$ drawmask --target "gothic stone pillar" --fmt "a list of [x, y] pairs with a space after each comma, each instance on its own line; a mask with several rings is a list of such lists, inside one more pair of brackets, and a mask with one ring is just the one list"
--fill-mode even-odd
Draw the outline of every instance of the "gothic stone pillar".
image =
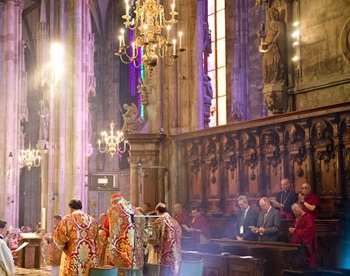
[[[164, 200], [164, 183], [160, 183], [158, 176], [159, 162], [159, 145], [164, 136], [161, 134], [126, 134], [125, 137], [129, 140], [130, 147], [128, 160], [130, 164], [130, 200], [133, 205], [138, 206], [143, 202], [150, 202], [153, 207], [161, 200]], [[138, 170], [139, 165], [142, 170], [142, 174], [143, 180], [140, 186]], [[139, 198], [139, 194], [141, 194], [141, 198]]]

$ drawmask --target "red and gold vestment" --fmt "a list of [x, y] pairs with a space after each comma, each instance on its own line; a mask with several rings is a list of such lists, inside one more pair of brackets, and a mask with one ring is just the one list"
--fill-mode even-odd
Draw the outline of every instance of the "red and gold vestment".
[[142, 267], [144, 263], [144, 249], [143, 245], [144, 227], [144, 218], [138, 216], [142, 214], [133, 207], [129, 202], [122, 198], [107, 211], [107, 217], [104, 224], [104, 228], [106, 229], [106, 236], [110, 239], [106, 251], [107, 259], [110, 264], [125, 269], [138, 269]]
[[98, 224], [94, 218], [84, 213], [80, 210], [76, 210], [69, 215], [66, 215], [55, 230], [53, 234], [53, 238], [58, 247], [61, 248], [66, 255], [62, 264], [63, 266], [63, 272], [64, 276], [74, 276], [78, 275], [81, 276], [89, 274], [89, 267], [97, 267], [96, 255], [98, 240]]
[[150, 253], [149, 259], [149, 263], [153, 264], [170, 265], [172, 268], [172, 275], [177, 275], [179, 270], [181, 259], [181, 237], [182, 233], [181, 228], [177, 221], [173, 218], [167, 213], [157, 219], [153, 223], [154, 239], [148, 243], [152, 244], [152, 249]]

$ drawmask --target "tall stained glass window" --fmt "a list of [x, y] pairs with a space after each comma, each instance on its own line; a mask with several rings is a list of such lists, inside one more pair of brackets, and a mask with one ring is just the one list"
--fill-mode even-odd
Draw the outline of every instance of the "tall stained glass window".
[[226, 53], [225, 30], [225, 0], [208, 0], [208, 24], [211, 31], [211, 42], [212, 54], [207, 59], [207, 65], [208, 75], [211, 79], [211, 83], [213, 88], [213, 97], [210, 112], [211, 113], [209, 127], [227, 124], [226, 113]]

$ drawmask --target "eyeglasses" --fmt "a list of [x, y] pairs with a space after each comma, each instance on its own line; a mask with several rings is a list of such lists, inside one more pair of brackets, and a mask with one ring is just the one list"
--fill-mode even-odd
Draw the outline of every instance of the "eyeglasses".
[[301, 189], [307, 189], [309, 187], [301, 187]]

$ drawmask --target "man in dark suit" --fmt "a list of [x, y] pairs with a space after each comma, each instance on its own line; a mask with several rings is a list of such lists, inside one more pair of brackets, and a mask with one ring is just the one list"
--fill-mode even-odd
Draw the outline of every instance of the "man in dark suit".
[[248, 200], [246, 196], [239, 196], [237, 200], [240, 209], [236, 217], [230, 222], [229, 226], [225, 232], [227, 237], [231, 239], [240, 240], [245, 240], [256, 241], [258, 237], [250, 230], [249, 226], [255, 226], [257, 222], [258, 214], [255, 210], [250, 207]]
[[279, 208], [280, 213], [282, 218], [283, 217], [288, 220], [292, 220], [295, 218], [294, 217], [291, 206], [298, 201], [298, 194], [291, 190], [291, 185], [288, 178], [285, 178], [281, 180], [281, 185], [282, 191], [278, 192], [276, 197], [276, 201], [280, 204], [274, 204], [274, 208], [275, 207]]
[[259, 241], [266, 242], [273, 242], [277, 240], [277, 238], [281, 221], [281, 216], [279, 211], [271, 207], [270, 199], [264, 197], [259, 200], [259, 204], [262, 210], [259, 215], [257, 223], [257, 229], [251, 230], [258, 235]]

